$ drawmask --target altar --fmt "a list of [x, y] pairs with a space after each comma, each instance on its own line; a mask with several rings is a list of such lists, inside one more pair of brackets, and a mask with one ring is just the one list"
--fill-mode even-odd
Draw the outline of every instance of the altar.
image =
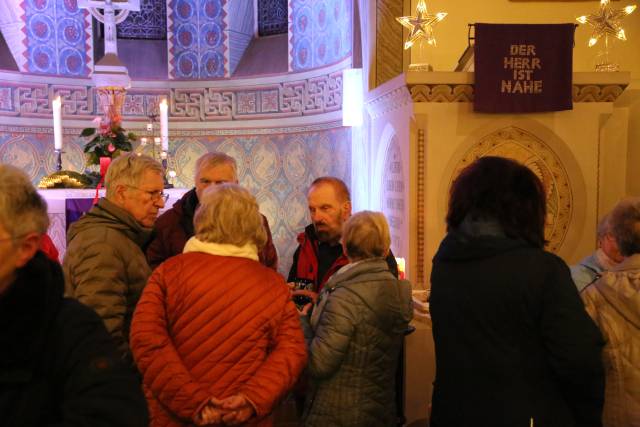
[[[66, 251], [66, 234], [68, 217], [76, 217], [81, 213], [78, 211], [80, 207], [90, 207], [96, 195], [96, 189], [51, 189], [49, 190], [38, 190], [39, 194], [44, 198], [48, 206], [48, 213], [50, 224], [48, 232], [59, 252], [60, 260], [64, 259], [64, 255]], [[183, 194], [189, 190], [184, 188], [164, 189], [169, 196], [164, 208], [159, 212], [161, 213], [170, 208]], [[105, 190], [102, 189], [98, 191], [100, 197], [104, 196]], [[71, 201], [80, 203], [76, 203], [70, 204]]]

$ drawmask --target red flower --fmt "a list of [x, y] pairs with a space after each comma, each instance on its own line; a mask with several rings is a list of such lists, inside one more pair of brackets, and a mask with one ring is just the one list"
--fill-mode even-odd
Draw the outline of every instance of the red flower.
[[110, 153], [113, 153], [116, 149], [116, 147], [111, 143], [110, 143], [107, 148]]

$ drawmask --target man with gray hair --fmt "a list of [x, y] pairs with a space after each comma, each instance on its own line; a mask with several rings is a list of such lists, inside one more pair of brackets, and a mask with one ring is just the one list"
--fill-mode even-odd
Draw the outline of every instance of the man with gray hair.
[[135, 375], [121, 362], [119, 354], [99, 317], [89, 308], [75, 301], [63, 297], [64, 278], [60, 264], [48, 258], [40, 249], [41, 239], [48, 227], [47, 206], [24, 173], [11, 166], [0, 164], [0, 287], [0, 408], [0, 423], [4, 427], [38, 427], [48, 425], [99, 425], [140, 427], [149, 425], [146, 404]]
[[617, 244], [611, 232], [611, 226], [610, 213], [602, 218], [598, 224], [597, 233], [598, 247], [595, 252], [585, 258], [576, 265], [570, 267], [572, 278], [579, 292], [599, 278], [603, 272], [610, 270], [620, 263], [623, 259]]
[[[195, 234], [193, 222], [194, 215], [204, 191], [208, 186], [226, 183], [238, 183], [237, 166], [235, 159], [222, 152], [211, 152], [203, 155], [196, 161], [195, 182], [195, 187], [189, 191], [169, 209], [160, 216], [155, 225], [157, 235], [147, 249], [147, 258], [152, 268], [156, 267], [167, 259], [171, 257], [182, 253], [186, 243]], [[261, 215], [267, 236], [267, 243], [259, 252], [259, 261], [264, 265], [277, 271], [278, 257], [272, 238], [267, 218]]]
[[114, 339], [123, 357], [128, 361], [132, 361], [128, 344], [130, 323], [136, 304], [151, 273], [144, 251], [151, 238], [153, 225], [160, 209], [164, 207], [167, 196], [163, 192], [163, 170], [160, 164], [151, 158], [130, 153], [118, 157], [111, 163], [106, 176], [106, 197], [101, 199], [88, 213], [70, 227], [67, 236], [68, 244], [63, 266], [66, 277], [66, 294], [93, 308], [103, 320], [108, 331]]

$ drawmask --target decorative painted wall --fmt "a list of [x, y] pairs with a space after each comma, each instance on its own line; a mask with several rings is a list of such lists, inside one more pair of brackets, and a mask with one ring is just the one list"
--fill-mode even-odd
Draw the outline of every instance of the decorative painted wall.
[[208, 79], [228, 76], [226, 36], [227, 22], [225, 8], [228, 0], [170, 0], [168, 4], [168, 43], [169, 79]]
[[288, 4], [287, 0], [257, 0], [258, 4], [258, 33], [260, 37], [265, 36], [288, 33]]
[[[147, 121], [150, 114], [158, 114], [159, 98], [168, 97], [170, 105], [170, 118], [182, 121], [195, 121], [200, 122], [228, 120], [278, 119], [294, 117], [304, 117], [340, 111], [342, 102], [342, 72], [329, 69], [309, 72], [295, 80], [285, 75], [279, 79], [236, 81], [234, 87], [206, 85], [198, 82], [185, 87], [166, 88], [166, 84], [147, 85], [143, 87], [132, 87], [127, 93], [123, 106], [123, 115], [126, 120]], [[16, 73], [0, 73], [0, 116], [31, 118], [51, 118], [51, 101], [58, 95], [62, 98], [63, 120], [74, 119], [91, 119], [101, 113], [95, 89], [88, 80], [75, 80], [74, 84], [42, 82], [40, 78], [23, 78], [19, 84], [12, 81]], [[340, 66], [333, 68], [340, 70]]]
[[289, 71], [297, 71], [319, 67], [337, 62], [350, 55], [352, 48], [352, 0], [289, 0]]
[[117, 32], [118, 38], [166, 40], [167, 36], [167, 19], [166, 7], [167, 5], [165, 0], [140, 0], [140, 11], [131, 11], [125, 20], [121, 23], [117, 25]]
[[[338, 123], [326, 124], [324, 130], [288, 133], [289, 132], [257, 135], [221, 135], [222, 131], [204, 130], [179, 130], [171, 133], [172, 165], [178, 173], [174, 183], [178, 187], [192, 187], [195, 164], [197, 157], [209, 151], [223, 151], [234, 157], [238, 163], [240, 182], [256, 196], [262, 212], [269, 220], [273, 237], [280, 259], [280, 272], [287, 274], [296, 245], [296, 236], [309, 222], [306, 194], [309, 184], [318, 176], [333, 175], [350, 183], [351, 153], [350, 129], [338, 127]], [[53, 137], [51, 128], [15, 127], [0, 125], [0, 162], [13, 164], [26, 172], [36, 184], [42, 176], [54, 172]], [[78, 171], [84, 170], [83, 141], [76, 136], [81, 129], [65, 129], [65, 152], [63, 168]], [[55, 236], [64, 236], [64, 231], [54, 229]], [[61, 221], [52, 224], [61, 227]]]
[[26, 47], [26, 53], [27, 58], [26, 71], [34, 73], [53, 74], [68, 76], [88, 76], [92, 67], [92, 41], [90, 16], [87, 10], [78, 9], [77, 0], [26, 0], [22, 5], [24, 13], [22, 17], [25, 26], [24, 30], [25, 36], [23, 42]]

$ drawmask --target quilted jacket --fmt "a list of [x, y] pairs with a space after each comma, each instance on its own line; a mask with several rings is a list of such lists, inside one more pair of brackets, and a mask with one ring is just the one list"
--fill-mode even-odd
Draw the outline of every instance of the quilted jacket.
[[603, 416], [603, 427], [640, 427], [640, 254], [635, 254], [624, 261], [609, 272], [605, 272], [599, 280], [586, 288], [581, 294], [587, 311], [600, 328], [606, 342], [603, 355], [606, 374], [605, 401]]
[[103, 197], [87, 214], [71, 225], [67, 234], [68, 244], [63, 266], [66, 281], [65, 296], [74, 298], [94, 309], [104, 322], [125, 360], [130, 362], [130, 354], [128, 341], [131, 318], [139, 297], [151, 273], [142, 249], [150, 239], [152, 230], [141, 226], [129, 213]]
[[395, 370], [405, 331], [412, 316], [411, 297], [411, 287], [408, 281], [399, 281], [392, 275], [384, 259], [376, 258], [345, 266], [328, 281], [311, 318], [311, 334], [304, 317], [305, 333], [310, 340], [308, 372], [312, 381], [305, 410], [304, 425], [324, 427], [333, 426], [393, 426], [397, 425], [395, 403]]
[[201, 252], [190, 252], [171, 258], [159, 266], [152, 275], [137, 306], [132, 324], [131, 343], [134, 358], [142, 374], [151, 417], [151, 426], [188, 426], [205, 401], [212, 397], [222, 399], [241, 392], [253, 403], [257, 414], [248, 425], [270, 426], [272, 422], [269, 415], [276, 404], [295, 383], [306, 362], [306, 351], [298, 314], [289, 297], [289, 292], [281, 276], [256, 261], [244, 258], [217, 255]]

